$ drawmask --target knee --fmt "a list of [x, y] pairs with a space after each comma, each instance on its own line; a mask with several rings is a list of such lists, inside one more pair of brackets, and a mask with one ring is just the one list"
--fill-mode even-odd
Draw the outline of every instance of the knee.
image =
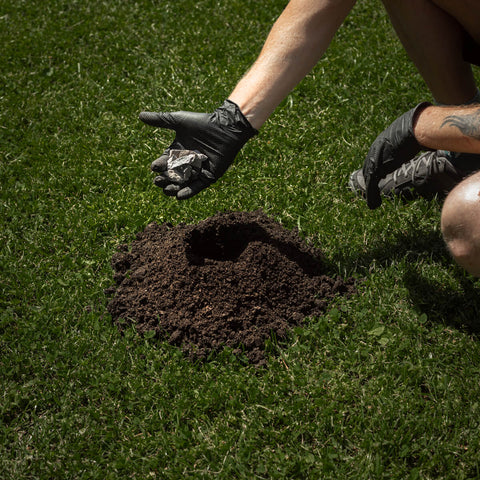
[[480, 277], [480, 172], [477, 172], [463, 181], [454, 188], [447, 197], [442, 209], [441, 220], [441, 228], [443, 237], [448, 248], [454, 260], [468, 272], [475, 276]]

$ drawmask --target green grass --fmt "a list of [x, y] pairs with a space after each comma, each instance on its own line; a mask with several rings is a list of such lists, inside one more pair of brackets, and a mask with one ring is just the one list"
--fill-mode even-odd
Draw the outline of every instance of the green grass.
[[[450, 261], [439, 232], [439, 201], [389, 202], [373, 213], [347, 190], [348, 173], [359, 166], [372, 139], [396, 116], [430, 95], [391, 30], [379, 1], [360, 1], [315, 69], [284, 102], [219, 183], [184, 204], [165, 197], [152, 185], [149, 164], [171, 139], [171, 134], [143, 127], [137, 119], [139, 110], [189, 109], [209, 112], [222, 102], [257, 55], [270, 26], [286, 4], [279, 0], [199, 0], [72, 2], [0, 1], [0, 154], [0, 479], [222, 478], [227, 479], [480, 479], [479, 399], [480, 395], [479, 284]], [[270, 344], [268, 367], [257, 371], [226, 352], [203, 365], [190, 364], [174, 347], [128, 332], [122, 337], [107, 314], [103, 290], [112, 284], [110, 259], [118, 244], [130, 240], [151, 221], [179, 223], [203, 220], [221, 210], [251, 210], [262, 208], [289, 228], [295, 227], [325, 252], [331, 272], [364, 279], [355, 298], [340, 298], [325, 317], [308, 320], [282, 348]]]

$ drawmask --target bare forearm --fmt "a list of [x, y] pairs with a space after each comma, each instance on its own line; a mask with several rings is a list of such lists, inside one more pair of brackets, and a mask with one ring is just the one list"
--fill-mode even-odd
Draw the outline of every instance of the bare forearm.
[[476, 104], [468, 107], [442, 107], [432, 106], [427, 108], [419, 115], [414, 128], [414, 134], [420, 144], [428, 148], [446, 150], [467, 153], [480, 153], [480, 104]]
[[252, 67], [236, 86], [229, 98], [239, 106], [254, 128], [260, 128], [278, 105], [288, 94], [308, 73], [323, 55], [335, 33], [357, 0], [291, 0], [272, 28], [258, 58]]

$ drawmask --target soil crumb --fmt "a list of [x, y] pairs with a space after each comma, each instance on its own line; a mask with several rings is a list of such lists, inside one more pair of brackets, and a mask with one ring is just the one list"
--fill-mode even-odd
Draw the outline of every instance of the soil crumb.
[[355, 293], [354, 280], [326, 276], [321, 251], [307, 244], [299, 235], [297, 230], [290, 231], [258, 209], [253, 212], [234, 212], [220, 213], [196, 224], [149, 224], [131, 244], [121, 244], [111, 260], [116, 285], [105, 292], [113, 296], [108, 304], [108, 311], [120, 329], [133, 324], [140, 335], [151, 330], [160, 338], [180, 347], [187, 356], [194, 360], [204, 359], [227, 346], [237, 354], [242, 352], [252, 364], [265, 364], [265, 342], [273, 335], [278, 340], [284, 340], [290, 328], [301, 324], [306, 317], [323, 315], [330, 301], [336, 296]]

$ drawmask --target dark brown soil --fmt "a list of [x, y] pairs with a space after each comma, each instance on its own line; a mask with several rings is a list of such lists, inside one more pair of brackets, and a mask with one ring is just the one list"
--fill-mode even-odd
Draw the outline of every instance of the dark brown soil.
[[352, 279], [332, 278], [326, 275], [321, 252], [305, 243], [296, 231], [289, 231], [259, 210], [254, 212], [220, 213], [194, 225], [149, 224], [130, 245], [121, 245], [111, 260], [116, 286], [108, 290], [113, 296], [108, 305], [108, 311], [120, 328], [134, 324], [138, 332], [154, 331], [159, 337], [179, 346], [191, 359], [202, 359], [228, 345], [235, 353], [243, 352], [253, 364], [263, 364], [265, 341], [273, 335], [280, 340], [284, 339], [290, 327], [301, 324], [305, 317], [322, 315], [333, 297], [339, 294], [350, 294], [356, 290]]

